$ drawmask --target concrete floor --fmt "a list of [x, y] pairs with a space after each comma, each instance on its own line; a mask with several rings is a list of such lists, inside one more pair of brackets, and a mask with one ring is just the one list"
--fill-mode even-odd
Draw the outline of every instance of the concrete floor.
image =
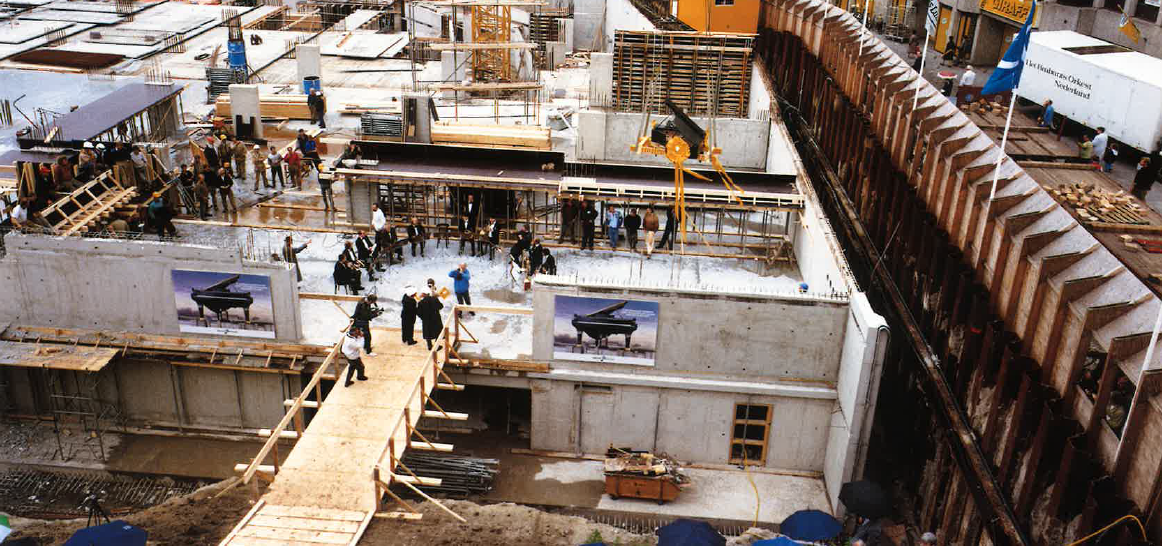
[[715, 470], [688, 468], [683, 471], [692, 481], [675, 501], [660, 505], [654, 501], [622, 498], [615, 500], [604, 494], [604, 480], [601, 461], [542, 457], [509, 453], [501, 456], [501, 471], [494, 483], [494, 489], [484, 497], [488, 500], [552, 506], [590, 508], [606, 511], [699, 518], [751, 521], [757, 518], [760, 523], [777, 524], [795, 511], [812, 508], [832, 512], [821, 479], [753, 471], [748, 474], [740, 470]]
[[[57, 442], [50, 423], [14, 422], [0, 426], [0, 465], [26, 465], [101, 470], [115, 473], [152, 474], [194, 478], [223, 479], [233, 476], [234, 464], [251, 461], [262, 446], [261, 440], [224, 440], [163, 435], [105, 432], [101, 438], [104, 443], [106, 460], [102, 463], [95, 440], [74, 429], [61, 436], [63, 450], [67, 458], [62, 458], [57, 451]], [[280, 460], [284, 460], [290, 449], [280, 449]]]

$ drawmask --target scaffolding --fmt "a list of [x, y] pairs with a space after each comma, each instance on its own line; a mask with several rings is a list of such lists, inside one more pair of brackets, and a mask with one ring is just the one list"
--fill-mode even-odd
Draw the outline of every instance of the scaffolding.
[[[56, 444], [55, 456], [65, 461], [72, 460], [80, 450], [87, 450], [94, 459], [106, 462], [106, 451], [103, 433], [119, 424], [120, 414], [116, 405], [104, 402], [99, 398], [103, 373], [76, 370], [44, 369], [44, 376], [48, 392]], [[70, 424], [76, 424], [80, 434], [80, 442], [65, 441], [64, 436], [73, 434]]]
[[[472, 42], [480, 44], [508, 44], [511, 40], [511, 7], [507, 5], [473, 5], [472, 10]], [[472, 63], [473, 77], [476, 82], [512, 82], [512, 73], [510, 51], [504, 48], [476, 49], [472, 54]]]

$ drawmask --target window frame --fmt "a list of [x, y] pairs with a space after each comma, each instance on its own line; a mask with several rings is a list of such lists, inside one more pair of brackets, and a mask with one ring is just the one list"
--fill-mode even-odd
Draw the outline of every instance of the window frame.
[[[773, 408], [772, 404], [756, 404], [743, 402], [734, 404], [730, 428], [728, 454], [728, 460], [730, 464], [744, 464], [744, 457], [746, 463], [758, 463], [758, 466], [765, 466], [768, 453]], [[762, 440], [747, 439], [746, 429], [752, 426], [760, 426], [764, 427]], [[746, 446], [760, 446], [760, 458], [757, 460], [746, 458]], [[751, 408], [765, 408], [765, 419], [750, 419]], [[741, 447], [742, 457], [734, 457], [734, 449], [736, 445]], [[742, 437], [736, 437], [735, 433], [737, 426], [742, 426], [744, 431]], [[738, 418], [740, 408], [747, 408], [743, 414], [744, 418]]]

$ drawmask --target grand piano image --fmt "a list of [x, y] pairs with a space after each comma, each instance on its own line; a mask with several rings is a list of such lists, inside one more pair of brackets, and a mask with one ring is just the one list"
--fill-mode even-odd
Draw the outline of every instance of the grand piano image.
[[638, 327], [637, 320], [633, 318], [621, 318], [614, 316], [615, 312], [623, 308], [628, 302], [623, 300], [588, 314], [583, 315], [574, 314], [571, 323], [576, 330], [578, 346], [582, 344], [583, 335], [586, 334], [595, 340], [598, 347], [603, 346], [608, 347], [608, 338], [612, 335], [625, 335], [625, 348], [629, 349], [631, 335]]
[[205, 288], [200, 289], [196, 288], [191, 288], [191, 298], [198, 306], [199, 320], [209, 325], [204, 312], [207, 307], [216, 314], [220, 325], [225, 315], [228, 319], [228, 310], [232, 308], [242, 308], [246, 319], [246, 324], [250, 324], [250, 306], [255, 302], [250, 292], [234, 291], [230, 290], [231, 285], [239, 281], [241, 275], [233, 275]]

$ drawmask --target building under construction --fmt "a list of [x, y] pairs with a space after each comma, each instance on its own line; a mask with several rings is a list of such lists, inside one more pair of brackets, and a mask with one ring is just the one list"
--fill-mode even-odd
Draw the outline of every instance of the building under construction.
[[[144, 474], [214, 481], [248, 499], [197, 534], [139, 516], [142, 529], [191, 544], [377, 544], [406, 524], [441, 532], [440, 521], [472, 522], [475, 511], [447, 498], [554, 508], [640, 533], [679, 517], [707, 520], [726, 535], [761, 526], [772, 534], [795, 511], [815, 508], [842, 520], [872, 514], [845, 493], [848, 482], [879, 483], [884, 539], [908, 545], [930, 530], [944, 544], [1147, 543], [1162, 537], [1157, 517], [1162, 459], [1148, 447], [1161, 421], [1152, 374], [1162, 363], [1150, 333], [1160, 308], [1153, 249], [1162, 216], [1118, 193], [1116, 181], [1068, 161], [1059, 141], [1015, 117], [1021, 135], [999, 153], [996, 119], [1006, 113], [955, 107], [846, 11], [818, 0], [765, 0], [751, 26], [751, 4], [628, 1], [450, 0], [210, 3], [117, 1], [8, 3], [1, 10], [0, 185], [6, 200], [0, 279], [0, 440], [11, 446], [0, 481], [22, 491], [0, 498], [0, 512], [21, 516], [70, 515], [90, 494], [32, 491], [67, 466], [133, 480]], [[648, 451], [687, 471], [676, 498], [614, 485], [603, 458]], [[190, 491], [181, 481], [170, 492], [116, 507], [126, 513]], [[1087, 210], [1077, 192], [1100, 192], [1116, 206]], [[52, 542], [58, 533], [29, 525], [24, 534]]]

